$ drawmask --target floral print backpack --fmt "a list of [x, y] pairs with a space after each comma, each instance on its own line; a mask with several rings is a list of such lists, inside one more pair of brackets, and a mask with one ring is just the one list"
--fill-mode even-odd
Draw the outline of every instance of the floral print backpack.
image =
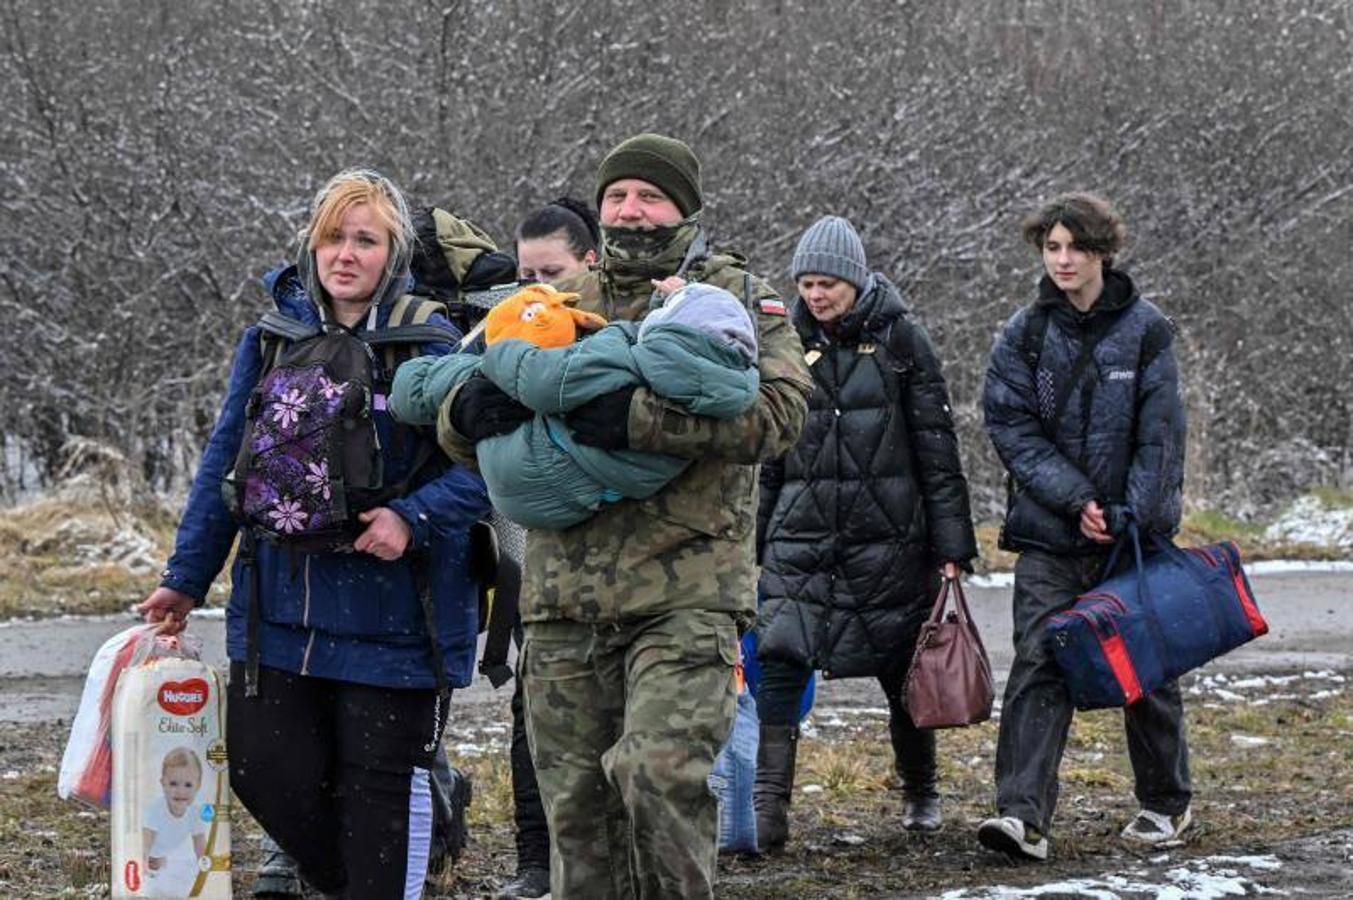
[[[397, 364], [415, 354], [422, 343], [450, 343], [453, 334], [425, 323], [429, 315], [443, 307], [432, 301], [406, 297], [398, 301], [389, 321], [406, 323], [372, 331], [355, 332], [330, 322], [321, 330], [271, 311], [262, 320], [265, 371], [247, 403], [244, 437], [233, 470], [222, 485], [227, 506], [254, 538], [287, 544], [302, 552], [321, 552], [346, 547], [362, 531], [357, 515], [404, 493], [408, 484], [387, 485], [374, 413], [384, 408], [385, 395]], [[411, 478], [427, 460], [421, 456], [409, 474]]]

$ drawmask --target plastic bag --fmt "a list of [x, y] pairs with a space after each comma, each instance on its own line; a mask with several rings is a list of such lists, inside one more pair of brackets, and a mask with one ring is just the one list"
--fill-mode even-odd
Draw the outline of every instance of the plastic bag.
[[108, 639], [99, 649], [91, 662], [80, 702], [63, 756], [58, 779], [58, 795], [64, 799], [74, 798], [103, 809], [109, 808], [112, 767], [110, 726], [114, 694], [118, 678], [124, 669], [158, 658], [200, 659], [201, 640], [184, 633], [174, 636], [157, 634], [160, 625], [142, 624], [131, 627]]

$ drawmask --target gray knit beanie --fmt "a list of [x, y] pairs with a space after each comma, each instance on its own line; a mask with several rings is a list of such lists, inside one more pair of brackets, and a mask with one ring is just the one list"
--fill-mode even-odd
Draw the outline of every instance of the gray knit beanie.
[[791, 275], [796, 280], [804, 274], [819, 274], [839, 278], [852, 284], [860, 291], [864, 291], [869, 275], [864, 248], [857, 233], [848, 220], [836, 216], [825, 216], [808, 228], [799, 241], [792, 258]]

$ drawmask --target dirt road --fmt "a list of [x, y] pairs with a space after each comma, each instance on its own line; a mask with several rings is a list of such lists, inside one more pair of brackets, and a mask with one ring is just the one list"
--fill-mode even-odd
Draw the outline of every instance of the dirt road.
[[[948, 824], [940, 836], [919, 840], [896, 827], [899, 796], [892, 786], [883, 696], [869, 678], [823, 683], [806, 729], [792, 820], [795, 833], [788, 854], [772, 859], [722, 859], [718, 896], [735, 898], [918, 897], [982, 900], [1011, 897], [1204, 898], [1275, 892], [1321, 897], [1353, 896], [1353, 699], [1343, 691], [1353, 665], [1353, 571], [1257, 574], [1253, 586], [1272, 631], [1186, 681], [1199, 825], [1184, 845], [1142, 855], [1124, 848], [1115, 833], [1133, 809], [1117, 714], [1108, 711], [1078, 717], [1062, 770], [1063, 792], [1051, 864], [1019, 867], [978, 848], [971, 834], [989, 809], [995, 726], [947, 731], [941, 738], [942, 787]], [[118, 617], [0, 623], [0, 847], [0, 894], [11, 896], [98, 896], [107, 878], [106, 819], [54, 798], [53, 769], [79, 696], [86, 662], [101, 642], [134, 620]], [[436, 897], [482, 897], [512, 869], [510, 795], [507, 789], [508, 690], [493, 691], [483, 682], [456, 694], [446, 742], [457, 764], [474, 772], [478, 787], [471, 819], [475, 839], [455, 873], [444, 878]], [[969, 598], [1002, 681], [1010, 661], [1009, 587], [997, 584], [969, 588]], [[246, 896], [253, 858], [252, 823], [241, 813], [236, 865], [238, 896]], [[217, 612], [193, 624], [209, 661], [221, 662], [223, 623]]]
[[[1353, 572], [1300, 571], [1254, 576], [1253, 588], [1271, 628], [1270, 635], [1225, 657], [1209, 668], [1225, 671], [1306, 668], [1353, 669]], [[89, 659], [104, 640], [137, 621], [130, 615], [0, 622], [0, 721], [48, 721], [70, 718], [76, 706]], [[967, 597], [990, 653], [998, 679], [1003, 680], [1011, 659], [1010, 589], [999, 576], [992, 586], [968, 586]], [[205, 660], [219, 666], [224, 663], [223, 620], [219, 609], [194, 614], [190, 631], [203, 640]], [[456, 693], [456, 704], [492, 702], [491, 689], [483, 679], [470, 688]], [[830, 706], [838, 690], [853, 697], [862, 683], [826, 683], [819, 705]]]

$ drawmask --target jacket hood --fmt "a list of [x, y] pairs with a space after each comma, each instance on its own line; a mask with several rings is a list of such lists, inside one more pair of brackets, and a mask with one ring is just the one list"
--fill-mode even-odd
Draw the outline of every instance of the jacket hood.
[[[411, 248], [399, 253], [385, 271], [373, 294], [372, 309], [393, 302], [408, 291], [411, 254]], [[316, 313], [323, 320], [329, 319], [332, 314], [328, 295], [319, 280], [313, 251], [303, 251], [299, 256], [296, 268], [298, 277], [306, 295], [315, 300]]]
[[278, 312], [292, 319], [316, 325], [320, 322], [319, 312], [306, 291], [297, 265], [284, 263], [264, 275], [261, 280], [273, 301]]
[[[313, 253], [306, 253], [298, 264], [282, 264], [265, 274], [261, 279], [279, 313], [306, 324], [319, 325], [331, 316], [326, 294], [314, 273]], [[378, 301], [373, 307], [392, 303], [411, 288], [411, 278], [408, 274], [408, 263], [405, 259], [402, 268], [404, 275], [396, 278], [387, 275], [378, 288]], [[326, 298], [322, 306], [313, 300], [314, 295]]]
[[1083, 313], [1076, 309], [1063, 291], [1046, 274], [1039, 280], [1037, 305], [1051, 308], [1055, 312], [1060, 310], [1078, 320], [1086, 320], [1097, 315], [1115, 313], [1125, 309], [1137, 300], [1139, 295], [1133, 281], [1126, 273], [1109, 267], [1104, 273], [1104, 286], [1100, 296], [1090, 310]]
[[[865, 332], [879, 332], [889, 321], [906, 313], [907, 309], [899, 289], [882, 273], [874, 272], [868, 277], [865, 288], [855, 303], [838, 322], [832, 333], [836, 340], [848, 342]], [[816, 332], [825, 331], [822, 326], [812, 315], [806, 303], [796, 295], [791, 307], [792, 322], [802, 338], [806, 340]]]

